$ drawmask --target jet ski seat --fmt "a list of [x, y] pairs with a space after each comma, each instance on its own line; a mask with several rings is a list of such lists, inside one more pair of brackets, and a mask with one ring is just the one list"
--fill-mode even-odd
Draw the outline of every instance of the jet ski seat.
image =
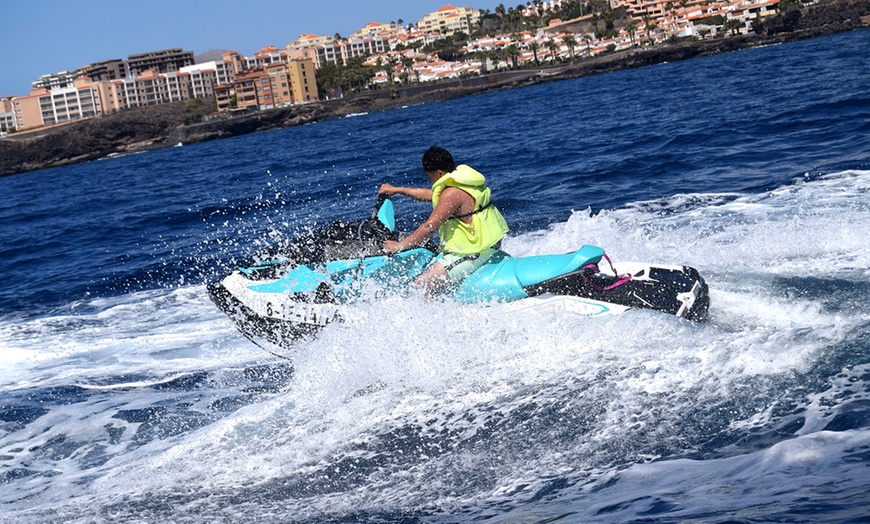
[[464, 302], [477, 302], [483, 295], [498, 300], [516, 300], [527, 297], [524, 287], [535, 285], [559, 276], [577, 271], [589, 264], [597, 264], [604, 255], [604, 250], [595, 246], [585, 245], [578, 250], [572, 253], [514, 258], [503, 252], [497, 253], [483, 266], [462, 282], [454, 293], [454, 297]]
[[549, 280], [558, 276], [574, 272], [589, 264], [597, 264], [605, 253], [603, 249], [597, 246], [585, 245], [573, 253], [554, 255], [533, 256], [514, 259], [514, 270], [518, 279], [523, 287], [536, 284]]

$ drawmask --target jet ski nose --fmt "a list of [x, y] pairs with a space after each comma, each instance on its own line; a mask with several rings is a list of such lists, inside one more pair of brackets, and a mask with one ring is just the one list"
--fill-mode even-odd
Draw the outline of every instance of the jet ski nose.
[[228, 303], [229, 293], [223, 285], [221, 281], [215, 281], [207, 284], [207, 291], [210, 298], [220, 309], [225, 310]]

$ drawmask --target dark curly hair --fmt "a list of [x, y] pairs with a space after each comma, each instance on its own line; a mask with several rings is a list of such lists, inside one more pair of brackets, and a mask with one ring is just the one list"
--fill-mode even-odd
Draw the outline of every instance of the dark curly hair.
[[442, 170], [448, 173], [453, 172], [456, 168], [454, 160], [452, 156], [446, 149], [436, 146], [432, 146], [423, 154], [422, 161], [423, 170], [428, 173]]

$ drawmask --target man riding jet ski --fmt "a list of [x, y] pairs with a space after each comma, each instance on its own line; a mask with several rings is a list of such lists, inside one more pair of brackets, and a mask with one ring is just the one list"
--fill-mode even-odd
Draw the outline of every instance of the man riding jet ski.
[[[415, 284], [430, 294], [439, 291], [459, 303], [488, 303], [512, 311], [543, 311], [566, 310], [589, 316], [618, 314], [633, 308], [653, 309], [696, 321], [706, 321], [709, 304], [708, 286], [693, 267], [636, 263], [612, 264], [602, 248], [586, 245], [571, 253], [514, 258], [498, 248], [507, 226], [491, 202], [481, 174], [461, 167], [439, 175], [440, 167], [427, 174], [433, 182], [433, 190], [400, 188], [384, 184], [379, 192], [382, 197], [401, 194], [420, 200], [432, 198], [434, 212], [415, 232], [401, 240], [395, 230], [394, 208], [390, 199], [381, 198], [370, 219], [348, 224], [338, 222], [327, 228], [265, 250], [250, 263], [207, 287], [213, 301], [235, 321], [241, 331], [252, 340], [264, 339], [280, 346], [290, 346], [298, 337], [311, 334], [333, 322], [347, 321], [354, 304], [363, 300], [375, 300], [387, 293], [398, 294]], [[442, 251], [428, 241], [437, 228], [441, 239]], [[375, 283], [379, 293], [363, 293], [363, 283]], [[462, 185], [479, 180], [474, 191], [466, 192]], [[468, 200], [450, 190], [454, 187], [472, 197]], [[455, 233], [466, 225], [472, 231]], [[481, 234], [481, 226], [489, 225], [486, 234]], [[603, 259], [609, 267], [599, 268]]]
[[424, 288], [429, 293], [458, 284], [489, 261], [499, 250], [501, 240], [509, 230], [506, 222], [491, 200], [491, 190], [486, 186], [484, 176], [467, 165], [456, 166], [452, 155], [443, 148], [432, 146], [422, 156], [423, 171], [432, 185], [431, 189], [427, 188], [406, 188], [383, 184], [379, 191], [380, 196], [389, 197], [400, 194], [419, 201], [432, 201], [433, 210], [428, 219], [410, 235], [399, 242], [388, 240], [384, 243], [384, 253], [393, 254], [422, 245], [438, 232], [440, 240], [440, 254], [415, 281], [416, 286]]

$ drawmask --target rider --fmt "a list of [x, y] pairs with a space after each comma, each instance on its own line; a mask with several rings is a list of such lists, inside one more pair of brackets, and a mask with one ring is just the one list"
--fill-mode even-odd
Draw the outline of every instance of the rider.
[[386, 253], [393, 254], [422, 245], [437, 231], [439, 235], [441, 252], [430, 266], [416, 279], [416, 284], [429, 293], [457, 284], [486, 263], [499, 250], [501, 240], [509, 229], [505, 220], [490, 199], [491, 191], [485, 184], [485, 176], [466, 165], [456, 166], [451, 154], [443, 148], [432, 146], [422, 156], [423, 171], [432, 184], [431, 188], [407, 188], [383, 184], [378, 191], [379, 195], [389, 197], [398, 194], [420, 201], [431, 201], [434, 209], [428, 218], [412, 233], [399, 242], [386, 240], [383, 247]]

